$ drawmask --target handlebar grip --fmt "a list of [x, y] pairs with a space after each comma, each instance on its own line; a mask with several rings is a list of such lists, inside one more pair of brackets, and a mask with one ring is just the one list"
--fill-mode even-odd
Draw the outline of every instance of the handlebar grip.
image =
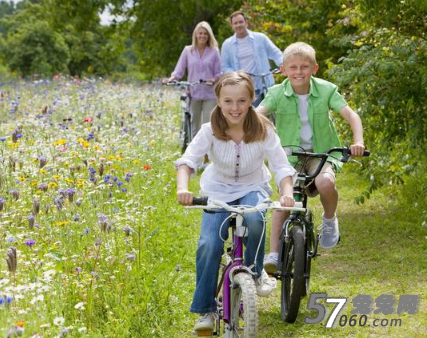
[[363, 156], [370, 156], [370, 151], [366, 150], [365, 149]]
[[206, 196], [204, 197], [193, 197], [193, 201], [192, 205], [199, 205], [206, 206], [208, 203], [208, 197]]

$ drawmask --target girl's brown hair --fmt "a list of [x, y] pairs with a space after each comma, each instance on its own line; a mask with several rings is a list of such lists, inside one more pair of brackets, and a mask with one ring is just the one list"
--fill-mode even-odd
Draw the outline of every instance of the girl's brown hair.
[[[261, 141], [265, 140], [267, 136], [267, 127], [273, 127], [270, 121], [262, 115], [257, 113], [251, 105], [245, 119], [243, 126], [244, 136], [243, 141], [246, 143]], [[252, 100], [255, 98], [255, 89], [251, 77], [246, 72], [240, 71], [228, 73], [222, 76], [215, 87], [216, 96], [219, 101], [221, 90], [224, 86], [231, 85], [236, 85], [243, 84], [247, 89]], [[212, 112], [211, 117], [211, 126], [215, 137], [221, 140], [228, 141], [232, 139], [226, 132], [229, 126], [219, 106], [217, 105]]]

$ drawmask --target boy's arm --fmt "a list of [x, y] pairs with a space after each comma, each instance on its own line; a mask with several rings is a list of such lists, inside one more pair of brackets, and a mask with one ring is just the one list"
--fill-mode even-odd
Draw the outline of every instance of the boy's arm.
[[256, 112], [265, 116], [267, 116], [269, 114], [269, 110], [265, 106], [259, 105], [255, 110]]
[[351, 128], [353, 133], [353, 143], [350, 148], [352, 156], [363, 156], [365, 148], [363, 140], [363, 128], [361, 120], [358, 114], [356, 113], [347, 105], [339, 111], [341, 115], [345, 120], [349, 122]]

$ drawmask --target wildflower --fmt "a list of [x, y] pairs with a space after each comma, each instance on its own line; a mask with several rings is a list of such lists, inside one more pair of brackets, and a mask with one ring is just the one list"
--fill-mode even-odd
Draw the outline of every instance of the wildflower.
[[33, 207], [32, 210], [33, 208], [33, 212], [36, 216], [39, 213], [40, 209], [40, 201], [38, 200], [33, 200], [32, 205]]
[[78, 213], [74, 215], [73, 220], [76, 222], [80, 221], [80, 216]]
[[143, 169], [146, 171], [150, 170], [153, 168], [149, 165], [143, 165]]
[[55, 207], [56, 206], [58, 211], [61, 211], [63, 205], [62, 203], [62, 199], [60, 198], [54, 198]]
[[74, 198], [75, 190], [76, 189], [70, 188], [66, 189], [66, 190], [68, 197], [69, 202], [71, 202], [72, 203]]
[[104, 165], [105, 164], [101, 163], [99, 169], [99, 174], [102, 178], [104, 171]]
[[75, 270], [77, 274], [80, 274], [82, 272], [82, 268], [80, 267], [76, 267]]
[[7, 258], [6, 259], [6, 260], [8, 267], [9, 272], [14, 273], [16, 273], [17, 267], [17, 251], [15, 247], [11, 247], [10, 249], [6, 251]]
[[66, 144], [68, 142], [64, 139], [61, 139], [54, 142], [54, 144], [55, 146], [62, 145]]
[[16, 238], [12, 236], [7, 238], [6, 237], [6, 242], [11, 243], [16, 242]]
[[18, 139], [18, 130], [15, 130], [12, 134], [12, 141], [13, 143], [17, 143]]
[[84, 302], [81, 302], [77, 303], [74, 307], [75, 309], [80, 310], [84, 310], [85, 308], [85, 304]]
[[118, 187], [122, 186], [124, 183], [122, 181], [118, 181], [117, 184]]
[[65, 324], [65, 319], [62, 317], [57, 317], [53, 320], [53, 324], [56, 326], [63, 326], [64, 322]]
[[27, 240], [26, 239], [25, 244], [30, 247], [31, 247], [36, 244], [35, 240], [31, 239]]
[[125, 192], [123, 193], [127, 192], [127, 188], [123, 188], [122, 187], [121, 192]]
[[32, 215], [27, 216], [28, 224], [29, 224], [29, 228], [31, 231], [34, 227], [35, 219], [34, 215], [30, 214]]
[[39, 156], [38, 161], [39, 159], [39, 166], [40, 170], [42, 168], [46, 165], [47, 161], [46, 157], [44, 156]]
[[85, 234], [89, 234], [90, 232], [90, 228], [85, 228], [84, 230]]
[[6, 141], [6, 137], [2, 137], [1, 136], [0, 141], [5, 142]]
[[10, 193], [15, 200], [18, 200], [20, 195], [19, 191], [14, 189], [15, 190], [10, 190]]
[[86, 139], [87, 141], [91, 141], [90, 140], [95, 138], [95, 137], [94, 133], [89, 133]]
[[3, 211], [5, 203], [6, 202], [4, 198], [0, 197], [0, 212]]
[[122, 229], [126, 235], [126, 236], [130, 236], [130, 234], [132, 230], [132, 228], [128, 226], [123, 227]]
[[84, 122], [93, 122], [93, 118], [91, 117], [85, 117], [83, 121]]
[[129, 261], [134, 262], [136, 257], [134, 253], [128, 254], [130, 253], [126, 253], [126, 257]]
[[38, 185], [38, 189], [44, 191], [45, 193], [48, 189], [48, 184], [44, 183], [42, 183]]
[[98, 214], [98, 221], [102, 231], [107, 232], [107, 231], [111, 231], [112, 227], [109, 220], [107, 216], [103, 214]]
[[154, 147], [156, 143], [154, 140], [151, 140], [148, 145], [151, 147]]

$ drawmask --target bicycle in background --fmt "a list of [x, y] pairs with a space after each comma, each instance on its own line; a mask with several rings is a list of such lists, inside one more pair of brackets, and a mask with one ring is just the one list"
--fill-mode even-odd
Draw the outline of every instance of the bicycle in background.
[[[332, 157], [339, 160], [344, 163], [352, 161], [358, 162], [350, 158], [351, 153], [348, 147], [342, 148], [333, 148], [324, 153], [314, 153], [303, 151], [292, 151], [291, 155], [298, 156], [302, 163], [302, 172], [298, 173], [297, 183], [294, 187], [294, 200], [302, 204], [302, 210], [296, 210], [292, 211], [290, 217], [284, 222], [280, 238], [279, 262], [278, 271], [273, 276], [281, 280], [281, 315], [284, 322], [294, 323], [298, 314], [301, 299], [309, 293], [309, 288], [311, 265], [311, 259], [316, 258], [320, 235], [315, 233], [314, 224], [312, 213], [308, 207], [308, 194], [315, 190], [314, 181], [321, 171], [328, 157]], [[312, 175], [308, 175], [303, 172], [305, 166], [309, 158], [317, 158], [321, 160], [316, 170]], [[365, 151], [363, 156], [369, 156], [371, 152]], [[342, 157], [336, 158], [338, 152]]]
[[[256, 206], [243, 206], [241, 205], [231, 206], [224, 202], [210, 199], [207, 197], [193, 198], [193, 205], [185, 208], [192, 208], [203, 209], [207, 212], [227, 212], [232, 213], [225, 220], [221, 226], [218, 235], [220, 236], [222, 227], [230, 219], [229, 229], [231, 229], [231, 246], [225, 250], [226, 254], [220, 269], [222, 269], [222, 276], [218, 283], [216, 298], [218, 304], [214, 331], [196, 331], [196, 336], [210, 336], [214, 335], [219, 336], [221, 333], [221, 322], [223, 322], [224, 328], [224, 336], [227, 338], [234, 338], [238, 337], [253, 338], [257, 337], [258, 333], [258, 323], [257, 296], [254, 278], [255, 274], [251, 269], [243, 264], [243, 241], [247, 234], [247, 229], [244, 225], [244, 216], [250, 213], [260, 212], [263, 210], [273, 209], [303, 212], [306, 210], [301, 207], [301, 203], [293, 207], [282, 207], [279, 202], [274, 202], [268, 199], [265, 200]], [[264, 219], [264, 232], [265, 230], [265, 217]]]
[[181, 124], [180, 135], [180, 140], [182, 153], [184, 153], [189, 144], [195, 135], [193, 135], [192, 120], [192, 115], [190, 109], [191, 102], [190, 87], [202, 84], [207, 85], [211, 85], [213, 84], [204, 80], [200, 80], [192, 83], [185, 81], [178, 81], [164, 82], [168, 86], [176, 86], [182, 88], [184, 88], [184, 92], [180, 96], [182, 112]]
[[[249, 75], [255, 78], [261, 78], [262, 86], [262, 88], [260, 94], [256, 97], [255, 102], [259, 103], [257, 105], [264, 99], [267, 94], [268, 90], [266, 79], [269, 75], [273, 74], [277, 74], [281, 73], [280, 69], [276, 68], [275, 68], [266, 73], [259, 74], [255, 74], [249, 73]], [[275, 114], [269, 114], [269, 118], [274, 125], [275, 123]]]

